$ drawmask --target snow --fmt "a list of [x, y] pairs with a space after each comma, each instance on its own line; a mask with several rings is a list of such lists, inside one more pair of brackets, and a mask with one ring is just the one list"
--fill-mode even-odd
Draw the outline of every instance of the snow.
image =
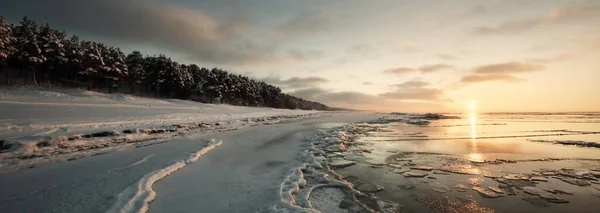
[[199, 210], [203, 212], [319, 212], [319, 210], [310, 207], [310, 195], [313, 190], [322, 187], [347, 187], [344, 183], [333, 181], [321, 170], [311, 154], [305, 150], [312, 141], [306, 139], [325, 130], [321, 124], [332, 122], [344, 122], [349, 123], [372, 119], [376, 117], [350, 113], [342, 113], [326, 117], [314, 118], [281, 124], [253, 127], [252, 129], [221, 133], [209, 136], [224, 141], [223, 145], [211, 152], [198, 162], [188, 166], [157, 183], [154, 187], [158, 194], [157, 199], [151, 203], [150, 212], [186, 212], [190, 209]]
[[[327, 162], [323, 162], [324, 151], [312, 144], [319, 142], [314, 135], [326, 132], [325, 145], [339, 144], [336, 132], [331, 130], [345, 124], [376, 119], [376, 115], [368, 113], [346, 112], [327, 113], [315, 111], [285, 110], [205, 104], [176, 100], [163, 100], [123, 95], [110, 95], [80, 90], [20, 88], [0, 89], [0, 118], [3, 122], [0, 131], [0, 139], [14, 146], [0, 153], [3, 170], [18, 164], [20, 170], [0, 172], [0, 209], [4, 212], [188, 212], [345, 212], [337, 207], [341, 201], [355, 203], [341, 196], [353, 191], [348, 183], [341, 181], [327, 172]], [[37, 155], [29, 159], [18, 158], [27, 156], [25, 152]]]
[[[211, 131], [219, 131], [269, 123], [315, 115], [323, 113], [318, 111], [288, 110], [268, 108], [257, 108], [207, 104], [182, 100], [156, 99], [139, 97], [122, 94], [108, 94], [76, 89], [48, 88], [0, 88], [0, 139], [5, 147], [0, 154], [0, 169], [18, 169], [33, 165], [30, 163], [47, 157], [46, 161], [56, 161], [55, 156], [69, 154], [85, 150], [91, 151], [86, 155], [97, 154], [99, 149], [104, 152], [136, 146], [145, 141], [167, 140], [184, 134]], [[83, 156], [71, 156], [60, 159], [79, 158]], [[131, 134], [119, 134], [125, 130]]]
[[[129, 187], [119, 194], [117, 202], [112, 208], [107, 211], [107, 213], [144, 213], [148, 211], [149, 203], [155, 199], [157, 193], [151, 188], [155, 183], [189, 164], [196, 162], [200, 157], [209, 151], [221, 145], [223, 141], [217, 141], [213, 139], [207, 146], [192, 154], [186, 159], [178, 161], [171, 165], [148, 174]], [[133, 164], [139, 163], [137, 162]]]

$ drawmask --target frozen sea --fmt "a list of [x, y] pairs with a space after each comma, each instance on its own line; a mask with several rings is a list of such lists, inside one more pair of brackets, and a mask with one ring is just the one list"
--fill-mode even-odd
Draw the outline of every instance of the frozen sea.
[[365, 184], [374, 184], [382, 186], [386, 189], [374, 194], [380, 199], [401, 204], [405, 212], [586, 212], [600, 208], [600, 126], [600, 113], [508, 113], [480, 114], [473, 112], [462, 114], [448, 114], [448, 119], [430, 119], [408, 114], [393, 114], [375, 122], [354, 126], [346, 132], [367, 131], [357, 135], [353, 143], [345, 145], [350, 151], [345, 153], [344, 159], [358, 162], [352, 166], [336, 169], [337, 173], [342, 175], [357, 188]]

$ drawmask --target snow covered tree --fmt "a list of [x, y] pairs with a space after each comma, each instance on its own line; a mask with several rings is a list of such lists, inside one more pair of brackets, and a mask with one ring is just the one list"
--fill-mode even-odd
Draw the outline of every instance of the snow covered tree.
[[[133, 94], [135, 91], [135, 87], [143, 82], [144, 76], [144, 58], [142, 54], [138, 51], [136, 50], [126, 56], [125, 60], [127, 67], [127, 71], [125, 74], [125, 82], [129, 85], [130, 89], [130, 92]], [[140, 89], [140, 95], [142, 94]]]
[[143, 67], [144, 71], [144, 77], [142, 81], [142, 83], [148, 90], [147, 92], [151, 91], [155, 91], [155, 96], [159, 96], [157, 94], [157, 83], [156, 83], [158, 78], [157, 57], [155, 56], [146, 56], [144, 59]]
[[63, 73], [63, 78], [69, 78], [76, 81], [78, 79], [79, 73], [83, 69], [83, 65], [82, 65], [84, 53], [81, 42], [77, 36], [72, 36], [70, 39], [65, 41], [65, 52], [66, 62], [65, 66], [66, 68]]
[[16, 40], [13, 36], [12, 27], [4, 21], [4, 17], [0, 16], [0, 71], [4, 71], [5, 73], [6, 83], [10, 85], [10, 79], [9, 77], [8, 70], [4, 70], [4, 67], [6, 64], [8, 57], [14, 53], [16, 49], [13, 46]]
[[209, 70], [205, 68], [199, 68], [196, 64], [191, 64], [189, 70], [192, 76], [194, 83], [194, 87], [192, 92], [199, 97], [205, 94], [205, 86], [208, 82], [207, 79], [209, 74]]
[[180, 75], [179, 73], [182, 83], [182, 87], [178, 93], [178, 98], [189, 99], [195, 87], [196, 83], [190, 71], [190, 66], [181, 63], [180, 68]]
[[81, 71], [78, 73], [83, 76], [87, 79], [87, 89], [90, 90], [92, 85], [94, 85], [97, 83], [96, 81], [102, 70], [106, 69], [105, 66], [102, 55], [102, 46], [94, 42], [86, 41], [82, 41], [82, 47], [83, 53], [82, 62], [83, 66]]
[[65, 85], [78, 86], [86, 83], [88, 89], [96, 88], [100, 86], [108, 87], [108, 92], [116, 91], [119, 86], [125, 84], [129, 85], [133, 94], [138, 86], [141, 96], [143, 91], [154, 92], [156, 97], [164, 97], [188, 99], [194, 95], [193, 100], [206, 100], [210, 102], [217, 101], [234, 105], [271, 107], [297, 109], [328, 109], [324, 104], [308, 101], [282, 93], [279, 88], [269, 84], [251, 79], [245, 76], [233, 74], [218, 68], [206, 69], [193, 64], [189, 65], [180, 64], [164, 55], [144, 57], [138, 50], [126, 56], [119, 48], [89, 41], [80, 41], [76, 35], [66, 40], [67, 34], [53, 29], [47, 24], [38, 28], [35, 22], [24, 17], [19, 26], [14, 26], [6, 24], [0, 15], [0, 69], [5, 64], [19, 69], [21, 75], [25, 69], [25, 83], [26, 85], [29, 73], [33, 73], [33, 81], [37, 84], [37, 72], [44, 73], [49, 86], [51, 82], [59, 80]]
[[127, 66], [125, 62], [125, 56], [123, 52], [118, 48], [111, 47], [107, 47], [104, 45], [100, 45], [102, 52], [102, 60], [104, 64], [101, 68], [102, 72], [100, 76], [103, 77], [102, 81], [107, 85], [109, 89], [109, 93], [113, 92], [118, 86], [119, 80], [124, 80], [127, 70]]
[[[42, 55], [42, 51], [38, 43], [38, 35], [39, 33], [37, 25], [34, 21], [30, 20], [25, 16], [20, 23], [21, 25], [16, 28], [16, 41], [15, 45], [17, 49], [16, 55], [20, 62], [28, 71], [32, 71], [34, 84], [37, 85], [36, 74], [36, 69], [38, 69], [40, 65], [46, 61], [46, 58]], [[25, 77], [25, 85], [27, 82], [27, 74]]]
[[48, 85], [51, 85], [49, 77], [56, 77], [55, 71], [60, 68], [63, 68], [67, 61], [67, 59], [65, 56], [65, 52], [64, 41], [66, 37], [66, 33], [57, 31], [46, 24], [40, 28], [40, 32], [37, 39], [38, 45], [42, 49], [42, 54], [46, 59], [42, 65], [41, 69], [44, 73], [47, 78]]

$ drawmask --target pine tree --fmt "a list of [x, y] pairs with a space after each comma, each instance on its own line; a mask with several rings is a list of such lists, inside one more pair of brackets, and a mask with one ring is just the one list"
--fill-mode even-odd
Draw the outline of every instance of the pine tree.
[[83, 49], [82, 44], [77, 36], [72, 36], [70, 39], [65, 41], [65, 50], [66, 64], [66, 68], [63, 73], [63, 77], [77, 81], [79, 74], [79, 72], [83, 70], [83, 63], [84, 53]]
[[7, 84], [10, 84], [10, 80], [8, 72], [8, 70], [4, 70], [4, 67], [6, 64], [8, 57], [14, 53], [16, 49], [12, 46], [16, 41], [16, 40], [13, 36], [13, 34], [11, 26], [7, 24], [2, 16], [0, 16], [0, 71], [4, 71], [5, 73], [5, 79]]
[[[17, 57], [21, 63], [27, 70], [31, 70], [33, 72], [33, 76], [34, 84], [37, 85], [36, 75], [36, 71], [40, 66], [47, 59], [42, 55], [42, 51], [38, 44], [37, 38], [39, 33], [37, 25], [35, 22], [30, 20], [25, 16], [21, 22], [21, 26], [17, 26], [16, 36], [15, 36], [17, 40], [15, 45], [17, 49]], [[24, 83], [26, 84], [27, 80], [27, 76], [26, 74]]]
[[49, 87], [51, 84], [49, 78], [56, 76], [55, 71], [60, 68], [63, 68], [67, 61], [67, 59], [65, 56], [65, 49], [64, 45], [66, 34], [63, 32], [59, 32], [53, 29], [47, 24], [42, 26], [40, 30], [40, 34], [38, 36], [38, 46], [41, 46], [42, 54], [46, 59], [42, 65], [43, 68], [41, 70], [46, 74]]
[[126, 78], [127, 68], [125, 61], [125, 56], [123, 52], [119, 48], [109, 47], [102, 45], [102, 56], [104, 64], [102, 68], [102, 75], [103, 79], [108, 86], [109, 90], [109, 93], [115, 91], [119, 87], [118, 83]]
[[92, 85], [96, 85], [97, 78], [100, 76], [101, 71], [106, 69], [104, 63], [102, 56], [102, 48], [103, 47], [94, 42], [84, 41], [82, 43], [83, 56], [82, 61], [83, 66], [81, 71], [79, 71], [79, 74], [85, 77], [87, 81], [87, 89], [90, 90]]
[[[136, 87], [140, 87], [140, 96], [144, 90], [148, 92], [154, 92], [156, 97], [170, 97], [188, 99], [193, 95], [195, 100], [207, 98], [209, 102], [217, 101], [234, 105], [257, 106], [296, 109], [315, 109], [326, 110], [327, 106], [322, 104], [301, 99], [282, 93], [280, 88], [239, 75], [232, 74], [218, 68], [206, 69], [193, 64], [189, 65], [180, 64], [164, 55], [144, 57], [138, 50], [126, 56], [119, 48], [108, 46], [104, 44], [88, 41], [80, 41], [76, 35], [66, 40], [66, 33], [53, 29], [47, 24], [39, 28], [35, 22], [24, 17], [19, 26], [14, 26], [6, 24], [0, 15], [0, 69], [5, 64], [18, 68], [21, 72], [25, 69], [25, 83], [27, 83], [28, 75], [32, 71], [34, 83], [37, 84], [37, 71], [45, 74], [48, 84], [59, 76], [62, 82], [69, 82], [73, 85], [87, 84], [88, 89], [100, 86], [107, 86], [109, 92], [116, 91], [121, 84], [129, 84], [133, 94]], [[7, 83], [9, 78], [7, 73]]]
[[205, 93], [205, 86], [207, 85], [208, 81], [207, 81], [209, 73], [209, 70], [205, 68], [199, 68], [196, 64], [192, 64], [189, 69], [193, 79], [194, 83], [193, 89], [192, 93], [198, 96], [199, 97], [203, 96]]
[[146, 85], [146, 88], [149, 89], [155, 93], [155, 96], [158, 96], [158, 83], [157, 85], [158, 79], [158, 58], [155, 56], [146, 56], [144, 59], [144, 64], [143, 64], [145, 72], [145, 76], [143, 80], [143, 84]]
[[[130, 86], [130, 90], [132, 94], [135, 92], [135, 87], [143, 82], [144, 78], [144, 58], [142, 54], [138, 51], [134, 51], [128, 55], [127, 56], [125, 60], [127, 67], [127, 71], [125, 75], [125, 80], [128, 84]], [[140, 88], [140, 95], [142, 94], [141, 91], [142, 91]]]

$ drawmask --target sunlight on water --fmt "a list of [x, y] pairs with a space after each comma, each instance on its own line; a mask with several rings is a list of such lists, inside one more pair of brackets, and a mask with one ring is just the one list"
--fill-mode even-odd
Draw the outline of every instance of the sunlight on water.
[[472, 139], [476, 139], [477, 137], [477, 117], [475, 112], [473, 111], [469, 113], [470, 125], [470, 135]]
[[[473, 162], [484, 162], [484, 158], [482, 154], [478, 153], [476, 153], [476, 150], [473, 150], [473, 153], [469, 154], [467, 157], [467, 159]], [[475, 147], [476, 149], [476, 146]]]
[[469, 117], [470, 132], [471, 142], [471, 153], [467, 156], [468, 160], [476, 162], [480, 162], [484, 161], [484, 159], [482, 155], [478, 152], [477, 131], [477, 116], [475, 111], [476, 107], [475, 102], [470, 102], [468, 108], [470, 110]]

